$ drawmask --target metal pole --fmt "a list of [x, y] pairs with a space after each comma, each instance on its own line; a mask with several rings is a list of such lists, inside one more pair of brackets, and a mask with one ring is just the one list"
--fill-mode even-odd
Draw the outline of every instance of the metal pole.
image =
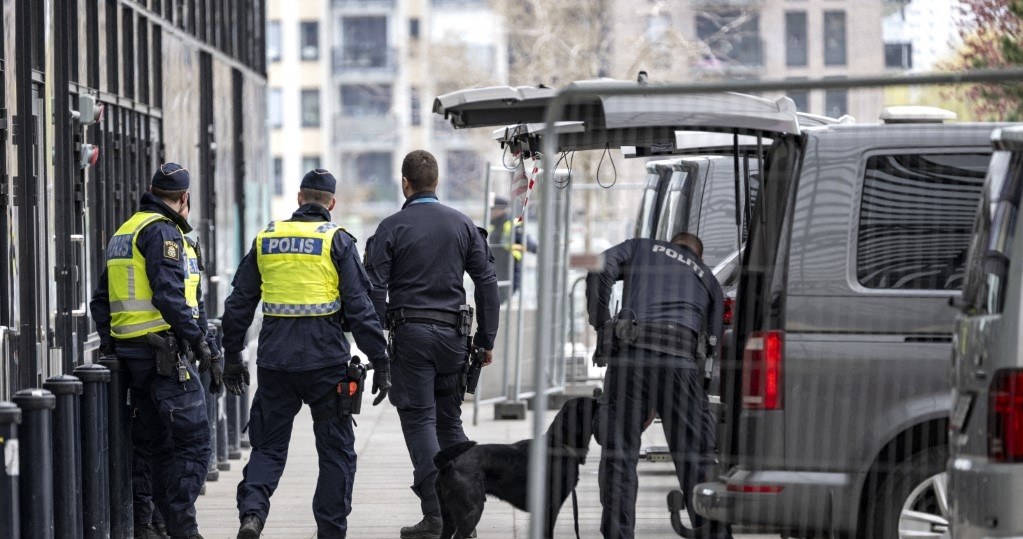
[[[249, 386], [245, 386], [241, 396], [240, 395], [239, 423], [241, 427], [240, 431], [239, 442], [240, 447], [244, 449], [251, 447], [248, 435], [248, 426], [250, 410], [250, 405]], [[249, 364], [248, 360], [243, 360], [243, 365], [246, 370], [249, 370]], [[250, 373], [251, 379], [256, 381], [255, 373]]]
[[216, 397], [209, 393], [210, 377], [209, 371], [200, 375], [201, 383], [206, 396], [206, 409], [210, 432], [211, 448], [211, 455], [206, 480], [209, 482], [214, 482], [219, 480], [219, 471], [218, 462], [219, 458], [218, 443], [218, 423], [217, 402]]
[[21, 410], [11, 402], [0, 401], [0, 455], [4, 456], [3, 464], [0, 468], [0, 537], [18, 539], [20, 534], [19, 507], [19, 448], [17, 436], [18, 425], [21, 420]]
[[[491, 190], [491, 166], [488, 161], [485, 166], [484, 201], [484, 206], [482, 222], [485, 229], [490, 225], [491, 212], [490, 196]], [[473, 397], [473, 413], [472, 422], [473, 426], [477, 426], [479, 413], [480, 401], [483, 397], [483, 384], [484, 372], [481, 371], [476, 391]], [[477, 306], [477, 309], [481, 307]]]
[[50, 391], [43, 389], [26, 389], [16, 392], [12, 400], [22, 411], [22, 422], [19, 431], [20, 439], [19, 464], [21, 473], [19, 489], [19, 499], [21, 510], [20, 535], [27, 539], [52, 539], [54, 534], [53, 496], [52, 423], [52, 412], [57, 401]]
[[129, 394], [129, 375], [123, 361], [113, 356], [105, 356], [99, 363], [110, 371], [110, 382], [108, 386], [108, 422], [109, 450], [108, 455], [109, 477], [110, 537], [124, 538], [133, 536], [133, 507], [131, 473], [131, 461], [133, 450], [131, 435], [131, 424]]
[[232, 468], [229, 459], [226, 404], [223, 390], [220, 394], [212, 396], [212, 402], [216, 411], [217, 421], [217, 439], [216, 443], [217, 467], [219, 471], [228, 471]]
[[81, 402], [82, 468], [83, 526], [85, 539], [101, 539], [110, 537], [109, 463], [107, 457], [109, 451], [108, 424], [108, 385], [111, 379], [110, 370], [96, 363], [77, 367], [73, 372], [83, 383], [83, 394]]
[[56, 407], [53, 416], [53, 469], [55, 481], [53, 485], [54, 507], [54, 533], [59, 538], [78, 539], [83, 538], [83, 514], [81, 480], [81, 458], [79, 404], [80, 396], [83, 392], [83, 383], [77, 378], [70, 375], [58, 375], [48, 378], [43, 387], [55, 395]]
[[[524, 295], [521, 289], [514, 301], [517, 301], [517, 308], [515, 354], [515, 373], [514, 388], [512, 396], [512, 400], [516, 402], [521, 399], [522, 390], [521, 383], [523, 330], [524, 316], [523, 301]], [[524, 207], [523, 212], [521, 226], [525, 235], [526, 228], [528, 221], [528, 212]], [[514, 282], [514, 259], [510, 255], [511, 265], [512, 284]], [[509, 254], [511, 251], [511, 247], [513, 243], [514, 229], [508, 244]], [[527, 249], [523, 249], [523, 256], [522, 263], [524, 267]], [[539, 312], [541, 303], [538, 300], [537, 305]], [[509, 295], [509, 304], [513, 301], [511, 295]], [[540, 247], [542, 253], [542, 244]]]
[[241, 395], [225, 394], [227, 422], [226, 428], [227, 434], [228, 459], [235, 460], [242, 458], [240, 446], [240, 429], [241, 431], [240, 419]]

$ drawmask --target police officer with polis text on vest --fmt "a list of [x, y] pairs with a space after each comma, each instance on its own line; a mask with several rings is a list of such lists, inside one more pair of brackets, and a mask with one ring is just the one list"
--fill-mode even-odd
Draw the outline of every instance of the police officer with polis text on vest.
[[[600, 528], [604, 538], [633, 539], [635, 532], [635, 508], [638, 485], [637, 465], [643, 427], [652, 407], [659, 413], [679, 481], [689, 500], [686, 504], [693, 526], [701, 529], [702, 537], [730, 537], [729, 528], [712, 523], [703, 527], [705, 520], [694, 512], [691, 501], [693, 486], [709, 477], [714, 464], [715, 441], [705, 425], [708, 405], [703, 383], [703, 368], [696, 359], [699, 334], [706, 326], [715, 343], [722, 337], [723, 293], [711, 270], [702, 263], [702, 242], [693, 234], [679, 233], [669, 242], [644, 238], [630, 239], [604, 252], [605, 268], [587, 275], [586, 292], [589, 321], [602, 338], [613, 332], [614, 340], [601, 338], [597, 354], [608, 360], [603, 399], [596, 430], [602, 449], [599, 471], [600, 498], [603, 508]], [[617, 280], [624, 280], [622, 310], [613, 321], [608, 306], [612, 287]]]
[[487, 245], [485, 230], [477, 228], [470, 218], [440, 203], [435, 191], [438, 183], [438, 166], [433, 154], [417, 149], [405, 157], [402, 166], [402, 188], [406, 201], [401, 210], [382, 221], [367, 244], [365, 265], [374, 286], [373, 302], [382, 321], [386, 319], [392, 346], [393, 385], [389, 398], [398, 411], [404, 437], [414, 466], [413, 490], [420, 499], [424, 518], [417, 524], [402, 528], [400, 534], [403, 539], [434, 539], [440, 537], [442, 524], [435, 484], [437, 472], [432, 459], [439, 450], [467, 440], [460, 420], [462, 395], [457, 386], [461, 369], [466, 364], [471, 321], [462, 278], [467, 272], [475, 284], [476, 321], [479, 325], [471, 344], [485, 351], [484, 366], [492, 361], [491, 352], [498, 327], [499, 301], [493, 258]]
[[343, 333], [349, 327], [360, 350], [367, 354], [374, 368], [373, 380], [374, 406], [383, 401], [390, 386], [386, 340], [369, 296], [371, 286], [360, 261], [355, 239], [331, 220], [336, 182], [331, 172], [317, 168], [304, 175], [298, 195], [299, 206], [290, 219], [272, 222], [260, 232], [237, 270], [222, 320], [226, 364], [224, 381], [231, 393], [240, 394], [250, 375], [240, 356], [257, 306], [262, 300], [263, 319], [257, 351], [258, 382], [249, 417], [249, 438], [252, 451], [236, 493], [241, 524], [237, 538], [252, 539], [260, 536], [269, 511], [270, 501], [284, 470], [294, 418], [304, 402], [310, 406], [319, 462], [319, 474], [312, 503], [318, 538], [345, 538], [356, 466], [353, 423], [350, 396], [361, 397], [361, 393], [346, 393], [364, 381], [346, 374], [362, 367], [351, 358], [349, 344]]
[[[190, 203], [188, 171], [175, 163], [165, 163], [154, 173], [149, 191], [141, 196], [140, 209], [110, 237], [106, 252], [106, 265], [89, 306], [100, 337], [102, 353], [118, 355], [129, 371], [133, 411], [134, 461], [150, 464], [133, 471], [135, 526], [136, 537], [161, 537], [152, 524], [154, 503], [164, 518], [167, 533], [173, 538], [199, 538], [194, 504], [207, 473], [212, 450], [204, 395], [198, 374], [211, 367], [211, 391], [219, 393], [222, 370], [217, 342], [206, 333], [207, 324], [200, 286], [200, 256], [186, 234], [192, 230], [187, 221]], [[199, 360], [198, 371], [191, 361], [191, 356]]]

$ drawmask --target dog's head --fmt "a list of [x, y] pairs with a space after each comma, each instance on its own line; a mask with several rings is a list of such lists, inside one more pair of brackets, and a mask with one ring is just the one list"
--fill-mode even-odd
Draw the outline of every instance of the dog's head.
[[599, 405], [597, 400], [591, 397], [578, 397], [566, 401], [549, 427], [547, 433], [549, 447], [553, 449], [566, 449], [578, 454], [581, 460], [585, 460], [593, 433], [593, 426]]

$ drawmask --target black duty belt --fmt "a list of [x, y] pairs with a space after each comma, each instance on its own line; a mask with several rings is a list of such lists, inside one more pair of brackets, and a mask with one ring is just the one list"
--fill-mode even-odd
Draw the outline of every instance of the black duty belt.
[[662, 323], [638, 322], [634, 320], [618, 320], [615, 325], [615, 336], [625, 345], [681, 357], [695, 358], [697, 350], [698, 334], [689, 328], [678, 324]]
[[398, 308], [387, 312], [387, 322], [388, 328], [395, 328], [408, 323], [417, 323], [436, 324], [454, 328], [458, 328], [460, 324], [460, 315], [456, 313], [452, 313], [444, 311], [425, 309]]
[[[113, 338], [115, 343], [130, 344], [139, 344], [148, 345], [147, 336], [142, 334], [142, 336], [122, 339]], [[173, 333], [169, 330], [159, 331], [154, 333], [163, 338], [167, 338], [173, 336]]]

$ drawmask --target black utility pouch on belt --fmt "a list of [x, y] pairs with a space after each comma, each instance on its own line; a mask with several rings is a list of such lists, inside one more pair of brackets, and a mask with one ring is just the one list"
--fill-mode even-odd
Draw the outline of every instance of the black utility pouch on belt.
[[361, 405], [366, 375], [366, 367], [362, 365], [359, 356], [354, 356], [346, 367], [346, 375], [344, 380], [338, 382], [327, 395], [314, 403], [310, 407], [314, 421], [322, 421], [336, 417], [341, 419], [361, 413]]
[[464, 397], [466, 393], [475, 395], [483, 365], [485, 358], [485, 351], [481, 348], [473, 345], [471, 336], [467, 340], [467, 357], [466, 362], [459, 374], [458, 393]]
[[184, 382], [188, 380], [188, 372], [176, 339], [173, 335], [167, 334], [163, 336], [156, 333], [150, 333], [146, 335], [147, 344], [155, 351], [156, 371], [158, 375]]
[[458, 334], [461, 336], [470, 336], [472, 329], [474, 309], [468, 304], [459, 306], [459, 324], [457, 328]]

